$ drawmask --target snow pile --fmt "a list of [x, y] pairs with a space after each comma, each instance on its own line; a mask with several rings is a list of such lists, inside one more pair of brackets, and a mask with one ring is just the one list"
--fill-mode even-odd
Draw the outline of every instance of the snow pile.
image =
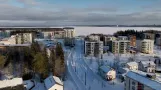
[[14, 78], [11, 80], [4, 80], [0, 81], [0, 88], [11, 87], [17, 86], [18, 85], [22, 85], [23, 83], [23, 82], [22, 78]]

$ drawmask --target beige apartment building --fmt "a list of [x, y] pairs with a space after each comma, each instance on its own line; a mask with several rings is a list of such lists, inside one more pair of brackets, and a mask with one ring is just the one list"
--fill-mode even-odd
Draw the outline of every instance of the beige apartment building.
[[148, 54], [153, 54], [154, 42], [154, 40], [146, 39], [142, 40], [137, 40], [136, 43], [137, 48], [140, 52]]
[[124, 54], [128, 53], [128, 49], [130, 45], [130, 41], [126, 40], [114, 40], [116, 41], [112, 41], [112, 53], [117, 54]]

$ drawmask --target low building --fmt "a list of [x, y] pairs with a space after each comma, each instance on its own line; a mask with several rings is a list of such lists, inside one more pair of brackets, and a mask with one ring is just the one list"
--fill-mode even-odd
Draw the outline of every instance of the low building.
[[148, 61], [150, 60], [146, 61], [140, 61], [139, 64], [139, 70], [145, 72], [151, 73], [155, 73], [156, 64], [152, 61]]
[[117, 41], [112, 41], [112, 53], [117, 54], [124, 54], [128, 53], [128, 49], [130, 44], [130, 41], [128, 40], [115, 40]]
[[116, 78], [116, 71], [110, 67], [108, 66], [101, 66], [99, 69], [99, 74], [105, 79], [109, 81], [110, 81]]
[[146, 39], [142, 40], [137, 40], [136, 43], [137, 50], [138, 50], [143, 53], [149, 54], [153, 54], [154, 42], [154, 40]]
[[124, 76], [126, 76], [125, 79], [125, 89], [123, 90], [160, 90], [161, 88], [161, 82], [157, 80], [155, 74], [154, 75], [152, 74], [148, 74], [144, 72], [138, 71], [130, 71]]
[[126, 65], [129, 70], [138, 70], [138, 63], [136, 62], [128, 62]]
[[0, 90], [25, 90], [23, 83], [23, 82], [22, 78], [14, 78], [10, 80], [4, 80], [0, 81]]
[[84, 44], [84, 50], [85, 56], [92, 56], [99, 57], [103, 55], [103, 42], [102, 41], [98, 41], [88, 40], [89, 41], [85, 41]]
[[64, 90], [63, 85], [63, 83], [58, 77], [54, 76], [50, 76], [44, 80], [45, 86], [47, 90]]

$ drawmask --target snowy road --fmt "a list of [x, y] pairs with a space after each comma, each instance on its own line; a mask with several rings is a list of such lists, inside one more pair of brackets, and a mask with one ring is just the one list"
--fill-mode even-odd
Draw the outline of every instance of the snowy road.
[[76, 40], [76, 45], [72, 50], [68, 51], [67, 65], [69, 73], [70, 73], [73, 79], [73, 80], [76, 84], [79, 89], [80, 90], [123, 90], [123, 89], [122, 85], [112, 85], [108, 83], [108, 82], [104, 80], [98, 75], [91, 70], [84, 60], [85, 60], [83, 53], [83, 40]]

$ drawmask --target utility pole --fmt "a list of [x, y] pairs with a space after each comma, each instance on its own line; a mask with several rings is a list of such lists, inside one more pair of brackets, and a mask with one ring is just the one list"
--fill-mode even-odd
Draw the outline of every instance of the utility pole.
[[85, 86], [86, 84], [86, 71], [85, 73]]

